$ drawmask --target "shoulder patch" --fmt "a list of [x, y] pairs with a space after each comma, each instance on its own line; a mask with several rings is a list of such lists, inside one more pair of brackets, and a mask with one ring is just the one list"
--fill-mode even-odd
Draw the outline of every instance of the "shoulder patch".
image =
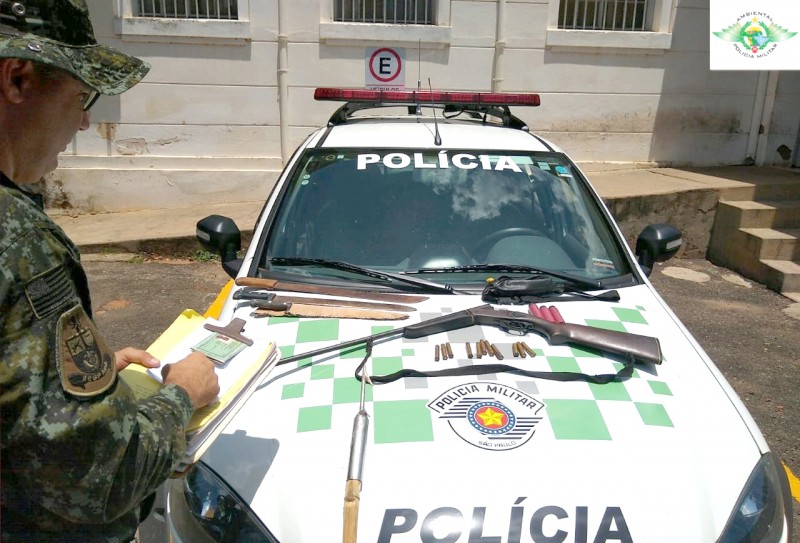
[[30, 280], [25, 286], [25, 293], [35, 315], [39, 319], [43, 319], [55, 313], [61, 308], [68, 304], [73, 303], [76, 298], [75, 290], [67, 270], [60, 266], [56, 266]]
[[81, 305], [77, 305], [60, 316], [57, 327], [56, 344], [56, 365], [61, 378], [62, 388], [71, 395], [82, 397], [89, 397], [103, 393], [111, 387], [116, 377], [115, 355], [109, 348], [93, 323]]

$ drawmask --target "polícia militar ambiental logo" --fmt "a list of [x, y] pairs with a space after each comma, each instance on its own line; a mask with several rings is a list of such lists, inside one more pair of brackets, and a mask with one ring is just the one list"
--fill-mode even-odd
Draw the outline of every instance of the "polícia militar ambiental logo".
[[777, 47], [778, 42], [787, 40], [795, 36], [798, 32], [791, 32], [775, 23], [767, 13], [759, 12], [747, 12], [738, 18], [736, 22], [724, 30], [712, 33], [719, 38], [731, 42], [738, 53], [748, 58], [762, 58], [772, 53]]
[[439, 415], [439, 419], [445, 419], [454, 432], [465, 441], [479, 448], [496, 451], [513, 449], [521, 446], [530, 440], [534, 433], [536, 425], [541, 421], [542, 417], [539, 413], [544, 404], [531, 396], [515, 388], [492, 382], [477, 382], [459, 385], [446, 391], [428, 404], [428, 408]]

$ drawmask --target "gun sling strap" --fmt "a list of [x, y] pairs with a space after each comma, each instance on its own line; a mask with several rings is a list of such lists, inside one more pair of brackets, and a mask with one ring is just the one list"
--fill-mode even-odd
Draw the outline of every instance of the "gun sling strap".
[[556, 372], [526, 370], [506, 364], [498, 363], [471, 365], [425, 372], [412, 369], [403, 369], [387, 375], [373, 375], [364, 377], [360, 374], [371, 354], [371, 342], [368, 342], [366, 355], [355, 371], [355, 378], [359, 380], [363, 378], [374, 384], [387, 384], [404, 378], [419, 377], [448, 377], [473, 376], [500, 373], [510, 373], [531, 378], [566, 382], [581, 381], [596, 384], [603, 384], [622, 381], [632, 376], [635, 361], [633, 356], [627, 356], [621, 368], [615, 373], [594, 375], [577, 372]]

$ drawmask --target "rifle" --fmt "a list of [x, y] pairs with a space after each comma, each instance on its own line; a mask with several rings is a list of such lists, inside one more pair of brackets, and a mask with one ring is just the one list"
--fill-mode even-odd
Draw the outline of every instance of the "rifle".
[[507, 332], [522, 335], [533, 332], [543, 335], [551, 345], [571, 344], [629, 357], [634, 361], [660, 364], [662, 360], [660, 344], [657, 338], [624, 332], [615, 331], [575, 324], [550, 322], [524, 313], [507, 310], [497, 310], [488, 304], [464, 310], [362, 338], [346, 341], [335, 345], [296, 355], [281, 360], [276, 364], [281, 365], [322, 354], [396, 337], [415, 339], [475, 325], [483, 325], [497, 327]]

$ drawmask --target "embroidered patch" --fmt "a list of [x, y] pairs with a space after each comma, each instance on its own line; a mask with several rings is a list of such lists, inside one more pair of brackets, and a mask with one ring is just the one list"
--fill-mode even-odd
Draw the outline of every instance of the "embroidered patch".
[[43, 319], [55, 313], [61, 308], [70, 303], [74, 303], [75, 298], [75, 291], [67, 271], [62, 266], [56, 266], [32, 279], [25, 287], [25, 292], [34, 313], [38, 319]]
[[108, 347], [81, 305], [77, 305], [60, 316], [57, 328], [56, 347], [56, 361], [63, 389], [74, 396], [87, 397], [103, 393], [114, 383], [116, 375], [115, 355]]

